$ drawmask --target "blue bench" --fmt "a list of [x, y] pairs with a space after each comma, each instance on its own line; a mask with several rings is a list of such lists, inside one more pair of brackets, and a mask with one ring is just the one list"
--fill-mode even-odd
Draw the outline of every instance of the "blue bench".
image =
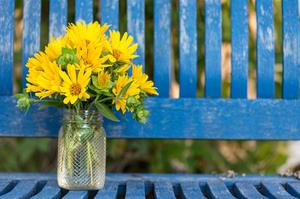
[[[148, 124], [144, 126], [131, 120], [118, 123], [104, 122], [108, 138], [112, 138], [213, 139], [242, 140], [300, 140], [300, 114], [299, 87], [299, 66], [300, 62], [298, 8], [298, 0], [282, 0], [283, 28], [283, 99], [274, 99], [274, 25], [272, 0], [256, 0], [257, 32], [257, 99], [251, 100], [247, 99], [248, 63], [248, 0], [231, 0], [231, 36], [232, 54], [231, 99], [221, 99], [221, 5], [220, 0], [205, 0], [205, 98], [196, 98], [197, 68], [197, 57], [196, 0], [179, 0], [180, 48], [180, 99], [169, 99], [170, 87], [170, 67], [171, 61], [170, 50], [170, 28], [171, 0], [154, 0], [154, 80], [160, 92], [160, 97], [148, 99], [146, 103], [151, 112]], [[220, 175], [190, 174], [108, 174], [104, 189], [99, 191], [74, 191], [62, 190], [57, 186], [55, 173], [0, 173], [0, 198], [146, 198], [170, 199], [175, 198], [287, 198], [300, 198], [300, 181], [293, 177], [246, 175], [231, 177]], [[14, 0], [0, 0], [0, 135], [4, 137], [57, 137], [62, 112], [54, 108], [42, 109], [34, 106], [26, 116], [16, 108], [16, 101], [13, 95], [13, 47], [14, 25]], [[29, 56], [40, 49], [40, 36], [41, 0], [25, 0], [23, 16], [23, 86], [25, 82], [26, 69], [24, 66]], [[127, 0], [127, 31], [135, 37], [140, 47], [137, 53], [141, 55], [137, 60], [138, 64], [145, 64], [144, 51], [145, 32], [144, 0]], [[50, 0], [50, 35], [57, 36], [62, 34], [67, 22], [67, 0]], [[101, 22], [112, 24], [112, 28], [118, 28], [118, 0], [101, 0]], [[84, 20], [88, 22], [93, 20], [93, 0], [76, 0], [76, 20]]]

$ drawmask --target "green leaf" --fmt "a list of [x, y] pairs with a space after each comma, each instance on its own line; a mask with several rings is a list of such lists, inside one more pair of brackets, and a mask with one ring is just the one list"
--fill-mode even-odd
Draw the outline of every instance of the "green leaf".
[[125, 94], [128, 90], [132, 83], [132, 81], [130, 82], [124, 86], [119, 94], [116, 98], [116, 101], [124, 96]]
[[111, 121], [119, 122], [119, 120], [114, 114], [110, 108], [106, 105], [98, 102], [96, 102], [95, 105], [97, 109], [102, 115], [108, 119], [113, 120]]
[[62, 101], [56, 100], [45, 100], [42, 106], [44, 107], [53, 106], [51, 107], [64, 108], [65, 106], [65, 105]]
[[92, 78], [92, 82], [95, 87], [99, 89], [100, 89], [100, 85], [99, 87], [97, 76], [93, 75]]

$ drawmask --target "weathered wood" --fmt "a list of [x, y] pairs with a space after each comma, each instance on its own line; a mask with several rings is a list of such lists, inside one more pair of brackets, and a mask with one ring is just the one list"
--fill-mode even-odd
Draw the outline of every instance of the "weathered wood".
[[54, 36], [52, 37], [56, 38], [64, 34], [67, 23], [67, 19], [68, 9], [67, 11], [68, 5], [68, 1], [66, 0], [50, 0], [49, 17], [49, 36]]
[[224, 183], [225, 182], [223, 182], [219, 180], [213, 180], [215, 181], [211, 181], [207, 182], [207, 190], [209, 197], [213, 198], [214, 199], [233, 199], [235, 198], [230, 192]]
[[182, 196], [183, 199], [204, 199], [206, 198], [202, 192], [201, 190], [198, 182], [192, 181], [194, 182], [184, 182], [180, 184], [180, 185]]
[[300, 183], [298, 182], [293, 182], [291, 183], [287, 183], [286, 186], [286, 190], [294, 196], [298, 198], [300, 198]]
[[38, 191], [38, 181], [36, 180], [23, 180], [19, 182], [18, 182], [14, 188], [10, 191], [3, 195], [1, 195], [1, 199], [22, 199], [29, 198], [33, 195]]
[[111, 182], [106, 180], [105, 184], [103, 189], [99, 190], [97, 194], [95, 195], [95, 199], [116, 199], [118, 195], [118, 189], [119, 183], [117, 182]]
[[237, 182], [239, 183], [235, 183], [233, 187], [234, 192], [238, 198], [245, 199], [251, 198], [260, 199], [268, 199], [260, 193], [253, 184], [246, 182]]
[[119, 26], [119, 0], [100, 0], [101, 8], [101, 22], [102, 24], [106, 23], [111, 25], [111, 29], [113, 29], [118, 30]]
[[268, 198], [275, 199], [281, 198], [288, 199], [295, 199], [295, 197], [294, 197], [288, 193], [280, 183], [264, 182], [262, 184], [262, 193], [268, 197]]
[[61, 198], [61, 195], [62, 191], [60, 187], [58, 187], [57, 181], [51, 180], [52, 181], [48, 181], [42, 189], [37, 194], [30, 198], [33, 199], [57, 199]]
[[12, 95], [13, 91], [13, 52], [14, 30], [14, 0], [0, 0], [0, 56], [0, 83], [1, 81], [0, 88], [0, 95]]
[[171, 183], [167, 182], [155, 182], [154, 185], [154, 189], [155, 199], [176, 199], [173, 188]]
[[1, 180], [0, 183], [0, 195], [3, 195], [8, 192], [15, 186], [16, 183], [17, 182], [10, 179], [6, 179], [8, 180]]
[[75, 20], [78, 21], [86, 21], [84, 22], [89, 23], [93, 21], [93, 0], [76, 0], [75, 7], [76, 8], [75, 13]]
[[128, 199], [140, 199], [145, 198], [145, 186], [144, 181], [128, 181], [126, 184], [126, 193], [125, 198]]

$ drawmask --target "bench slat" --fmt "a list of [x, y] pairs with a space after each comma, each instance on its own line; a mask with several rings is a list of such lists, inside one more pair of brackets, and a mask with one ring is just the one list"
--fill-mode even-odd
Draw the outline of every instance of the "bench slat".
[[7, 193], [3, 195], [1, 195], [1, 199], [23, 199], [28, 198], [33, 195], [38, 191], [38, 181], [34, 180], [23, 180], [19, 182], [18, 182], [14, 188], [10, 191]]
[[22, 49], [22, 68], [23, 72], [22, 79], [22, 86], [25, 87], [26, 85], [26, 76], [28, 72], [28, 70], [25, 66], [27, 62], [29, 57], [32, 57], [34, 53], [38, 52], [40, 49], [40, 34], [41, 12], [41, 0], [25, 0], [24, 2], [23, 19], [23, 33], [22, 38], [23, 36]]
[[216, 181], [218, 180], [214, 181], [207, 182], [207, 191], [209, 196], [214, 199], [234, 199], [234, 198], [226, 186], [222, 181]]
[[78, 21], [82, 20], [86, 22], [87, 23], [89, 23], [93, 21], [93, 0], [76, 0], [75, 7], [76, 10], [75, 15], [75, 20]]
[[204, 199], [206, 198], [203, 194], [199, 186], [199, 183], [197, 182], [185, 182], [180, 184], [182, 193], [182, 198], [185, 199]]
[[0, 183], [0, 195], [2, 195], [8, 192], [15, 186], [15, 182], [14, 182], [11, 180], [1, 180]]
[[48, 181], [39, 193], [30, 198], [33, 199], [42, 199], [40, 198], [47, 199], [59, 199], [61, 195], [61, 189], [62, 188], [58, 187], [57, 181]]
[[221, 55], [222, 39], [221, 6], [221, 0], [205, 0], [205, 97], [210, 98], [221, 98], [222, 87], [221, 66]]
[[50, 0], [49, 17], [49, 36], [54, 36], [52, 37], [56, 38], [60, 36], [65, 33], [65, 29], [67, 24], [67, 19], [68, 9], [67, 11], [68, 5], [68, 1], [66, 0]]
[[273, 5], [273, 0], [256, 0], [257, 34], [256, 40], [257, 44], [256, 48], [257, 60], [257, 98], [273, 98], [275, 89], [274, 88], [274, 66], [275, 62], [274, 39], [274, 28]]
[[95, 199], [116, 199], [118, 195], [118, 189], [119, 183], [117, 182], [108, 182], [106, 181], [103, 189], [99, 190], [95, 197]]
[[111, 25], [111, 29], [119, 30], [119, 0], [100, 0], [101, 8], [101, 22], [102, 24], [106, 23]]
[[283, 19], [282, 17], [283, 27], [283, 85], [283, 97], [290, 99], [297, 99], [299, 95], [299, 48], [299, 18], [298, 7], [298, 0], [282, 0], [282, 11]]
[[170, 34], [171, 18], [170, 20], [171, 14], [171, 4], [170, 0], [154, 0], [154, 78], [155, 84], [158, 89], [159, 95], [161, 97], [169, 97], [170, 83]]
[[247, 92], [248, 70], [248, 0], [231, 0], [231, 47], [232, 51], [231, 56], [231, 98], [247, 98]]
[[125, 198], [128, 199], [140, 199], [145, 198], [145, 185], [143, 181], [128, 181], [126, 184], [126, 194]]
[[0, 95], [12, 95], [13, 91], [13, 50], [14, 44], [13, 46], [14, 36], [14, 9], [15, 5], [14, 0], [6, 1], [8, 0], [0, 0], [0, 56], [0, 82], [1, 80], [0, 89]]
[[88, 191], [70, 191], [62, 198], [65, 199], [76, 199], [74, 198], [79, 199], [88, 199]]
[[262, 191], [268, 198], [275, 199], [279, 198], [290, 199], [295, 199], [295, 197], [294, 197], [288, 193], [280, 183], [276, 183], [264, 182], [262, 184]]
[[256, 187], [249, 183], [245, 182], [239, 182], [234, 184], [233, 189], [236, 194], [238, 198], [245, 199], [251, 198], [260, 199], [266, 199], [256, 188]]
[[180, 74], [180, 97], [196, 97], [197, 81], [197, 4], [196, 0], [179, 0], [179, 25], [180, 23], [179, 30], [179, 56], [180, 64], [179, 62]]
[[[129, 0], [131, 1], [127, 1], [127, 28], [128, 34], [132, 35], [134, 39], [135, 40], [133, 41], [138, 43], [138, 48], [136, 52], [139, 56], [133, 61], [135, 64], [139, 64], [145, 66], [144, 54], [145, 52], [145, 5], [144, 0]], [[145, 67], [143, 67], [144, 71]]]
[[286, 186], [286, 190], [294, 196], [300, 198], [300, 184], [298, 181], [297, 183], [295, 182], [291, 183], [287, 183]]
[[154, 191], [155, 199], [176, 199], [173, 188], [171, 183], [167, 182], [162, 182], [163, 181], [159, 182], [155, 182], [154, 185]]

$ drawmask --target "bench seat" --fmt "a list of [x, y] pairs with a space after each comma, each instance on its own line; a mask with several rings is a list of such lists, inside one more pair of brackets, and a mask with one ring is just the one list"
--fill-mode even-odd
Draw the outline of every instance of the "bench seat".
[[291, 198], [300, 198], [300, 180], [293, 177], [283, 177], [272, 175], [245, 175], [230, 177], [223, 175], [191, 174], [111, 174], [107, 174], [105, 188], [99, 191], [69, 191], [61, 189], [57, 185], [55, 173], [0, 173], [0, 199], [5, 198], [9, 199], [18, 198], [68, 198], [72, 199], [87, 198], [97, 198], [101, 199], [110, 198], [124, 198], [128, 199], [135, 198], [139, 199], [144, 198], [156, 198], [161, 199], [184, 198], [188, 199], [205, 198], [218, 198], [222, 199], [233, 198], [282, 198], [286, 199]]

